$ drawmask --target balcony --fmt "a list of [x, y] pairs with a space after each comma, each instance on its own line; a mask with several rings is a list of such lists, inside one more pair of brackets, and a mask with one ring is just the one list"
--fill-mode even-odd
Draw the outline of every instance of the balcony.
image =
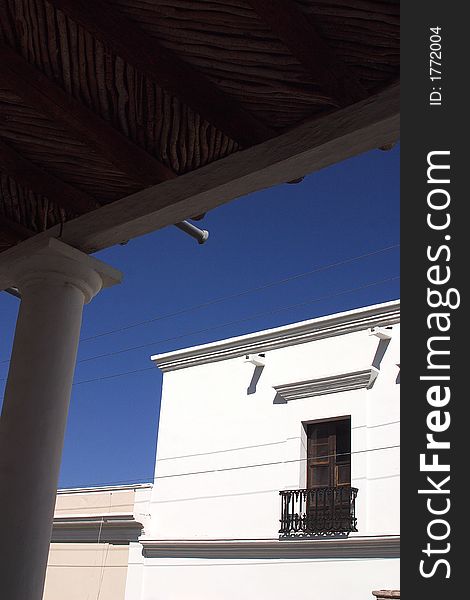
[[341, 487], [326, 487], [311, 489], [289, 490], [279, 492], [281, 497], [281, 527], [279, 531], [281, 537], [288, 537], [292, 536], [299, 537], [313, 535], [328, 536], [338, 534], [346, 535], [352, 532], [356, 532], [355, 501], [358, 492], [357, 488], [343, 486]]

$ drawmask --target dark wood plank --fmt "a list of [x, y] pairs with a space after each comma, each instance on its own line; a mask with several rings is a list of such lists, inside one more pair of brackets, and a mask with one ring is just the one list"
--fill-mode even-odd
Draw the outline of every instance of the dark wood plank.
[[106, 121], [67, 94], [56, 84], [37, 69], [33, 67], [21, 56], [5, 44], [0, 44], [0, 75], [3, 85], [8, 87], [28, 104], [62, 124], [82, 141], [134, 181], [146, 186], [151, 185], [176, 177], [175, 173], [115, 129]]
[[[364, 152], [397, 140], [399, 135], [400, 88], [398, 84], [371, 98], [304, 124], [274, 139], [214, 162], [207, 166], [177, 178], [138, 192], [64, 224], [61, 239], [72, 246], [89, 253], [117, 244], [208, 211], [235, 198], [295, 179]], [[55, 227], [36, 237], [57, 235], [59, 228]]]
[[25, 186], [35, 193], [46, 197], [53, 202], [78, 214], [82, 214], [99, 207], [99, 203], [93, 198], [84, 192], [74, 187], [46, 172], [18, 153], [10, 146], [0, 139], [0, 168], [20, 184]]
[[310, 17], [300, 11], [293, 0], [247, 0], [261, 19], [268, 24], [273, 32], [288, 48], [291, 52], [327, 94], [342, 107], [366, 98], [368, 95], [367, 91], [353, 72], [351, 68], [335, 55], [334, 51], [320, 35]]
[[202, 73], [168, 49], [162, 46], [156, 39], [145, 32], [136, 24], [119, 14], [118, 10], [102, 0], [50, 0], [50, 2], [87, 30], [95, 37], [138, 70], [145, 74], [161, 87], [167, 89], [224, 133], [245, 147], [264, 141], [276, 135], [275, 131], [255, 117], [214, 84]]
[[4, 237], [10, 241], [12, 245], [29, 238], [35, 235], [35, 232], [32, 231], [20, 224], [12, 221], [5, 216], [0, 213], [0, 229]]

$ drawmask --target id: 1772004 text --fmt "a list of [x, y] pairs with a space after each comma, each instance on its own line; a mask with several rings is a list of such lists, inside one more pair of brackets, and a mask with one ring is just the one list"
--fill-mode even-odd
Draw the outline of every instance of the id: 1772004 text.
[[442, 106], [442, 88], [441, 84], [442, 78], [442, 34], [441, 36], [442, 28], [438, 26], [434, 27], [430, 27], [429, 36], [429, 77], [431, 84], [431, 90], [429, 96], [429, 106]]

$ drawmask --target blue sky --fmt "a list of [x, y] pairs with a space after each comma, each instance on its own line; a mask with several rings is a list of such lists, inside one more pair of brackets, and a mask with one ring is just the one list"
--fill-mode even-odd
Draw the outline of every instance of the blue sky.
[[[106, 290], [86, 306], [59, 486], [68, 487], [148, 481], [153, 478], [162, 374], [149, 362], [150, 355], [399, 298], [399, 247], [399, 223], [399, 147], [387, 152], [373, 151], [306, 177], [299, 185], [284, 185], [238, 199], [209, 213], [199, 225], [211, 231], [209, 241], [201, 246], [173, 226], [95, 254], [125, 273], [122, 285]], [[7, 294], [0, 293], [0, 394], [3, 394], [19, 301]], [[236, 294], [306, 272], [311, 274], [241, 295]], [[318, 268], [385, 249], [389, 250], [312, 273]], [[211, 301], [228, 296], [236, 296], [219, 302]], [[144, 321], [152, 321], [135, 327], [127, 326]]]

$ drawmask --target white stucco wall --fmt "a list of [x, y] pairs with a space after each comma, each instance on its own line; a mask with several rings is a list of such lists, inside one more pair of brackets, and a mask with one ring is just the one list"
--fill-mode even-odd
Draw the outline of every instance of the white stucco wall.
[[[237, 341], [205, 346], [183, 355], [155, 357], [166, 371], [170, 359], [177, 368], [164, 373], [155, 480], [150, 505], [151, 518], [144, 537], [152, 541], [173, 540], [178, 548], [178, 541], [243, 540], [274, 540], [278, 538], [280, 511], [279, 490], [306, 487], [305, 434], [303, 422], [350, 415], [352, 430], [352, 485], [359, 489], [356, 505], [358, 531], [351, 538], [399, 535], [399, 425], [399, 323], [382, 318], [393, 338], [387, 343], [370, 334], [370, 327], [381, 324], [380, 309], [375, 308], [375, 321], [369, 322], [361, 311], [349, 315], [328, 329], [323, 321], [302, 325], [302, 332], [324, 328], [328, 336], [314, 335], [311, 342], [295, 343], [296, 326], [286, 330], [287, 345], [282, 347], [282, 328], [266, 335], [245, 336]], [[190, 554], [173, 558], [162, 555], [140, 559], [139, 593], [126, 595], [126, 600], [168, 600], [190, 598], [236, 600], [246, 598], [297, 598], [305, 593], [305, 580], [314, 577], [316, 590], [327, 592], [330, 599], [369, 598], [372, 588], [398, 588], [398, 560], [387, 558], [322, 559], [296, 558], [218, 558], [217, 554], [203, 558]], [[370, 369], [379, 347], [385, 350], [373, 387], [283, 401], [273, 387]], [[266, 363], [260, 374], [255, 393], [248, 393], [256, 367], [245, 361], [245, 352], [251, 343], [255, 352], [264, 352]], [[359, 330], [341, 325], [357, 318], [365, 325]], [[233, 348], [245, 349], [235, 357]], [[221, 361], [221, 350], [230, 357]], [[190, 365], [180, 369], [183, 358]], [[389, 315], [390, 304], [383, 310]]]
[[181, 600], [190, 598], [194, 600], [297, 600], [304, 598], [319, 600], [375, 600], [370, 591], [377, 589], [399, 589], [398, 577], [399, 559], [359, 560], [310, 560], [306, 559], [290, 560], [238, 560], [234, 561], [209, 559], [146, 559], [142, 571], [144, 575], [140, 585], [140, 595], [128, 593], [126, 600]]

